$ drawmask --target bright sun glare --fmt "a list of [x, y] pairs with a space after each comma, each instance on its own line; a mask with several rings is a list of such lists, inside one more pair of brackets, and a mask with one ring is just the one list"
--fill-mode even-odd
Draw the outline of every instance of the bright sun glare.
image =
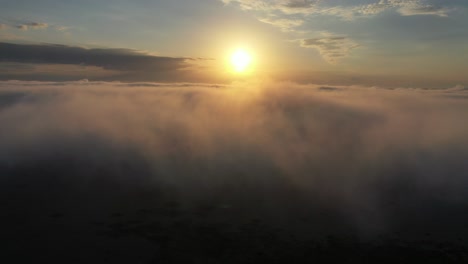
[[245, 72], [248, 67], [251, 63], [252, 62], [252, 58], [249, 53], [244, 50], [240, 49], [239, 49], [232, 54], [231, 59], [231, 63], [234, 68], [235, 71], [241, 73], [241, 72]]

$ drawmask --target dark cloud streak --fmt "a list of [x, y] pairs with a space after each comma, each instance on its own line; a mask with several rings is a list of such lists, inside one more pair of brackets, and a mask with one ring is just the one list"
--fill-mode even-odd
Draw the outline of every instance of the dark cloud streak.
[[0, 61], [5, 62], [30, 63], [41, 64], [62, 64], [85, 65], [96, 66], [111, 70], [130, 71], [148, 70], [157, 71], [174, 71], [186, 67], [187, 58], [158, 57], [127, 49], [89, 49], [62, 45], [42, 44], [22, 44], [0, 43]]

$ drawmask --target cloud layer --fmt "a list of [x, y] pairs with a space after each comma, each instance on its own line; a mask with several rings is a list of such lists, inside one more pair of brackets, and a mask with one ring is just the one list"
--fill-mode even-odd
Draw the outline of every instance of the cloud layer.
[[[468, 154], [468, 125], [464, 120], [468, 113], [467, 94], [464, 86], [447, 90], [401, 89], [391, 90], [365, 87], [305, 86], [288, 83], [239, 84], [225, 87], [190, 84], [120, 83], [75, 82], [67, 83], [1, 82], [0, 87], [0, 169], [2, 187], [25, 177], [48, 189], [50, 196], [84, 192], [92, 196], [100, 193], [110, 199], [114, 192], [149, 189], [168, 190], [180, 202], [190, 207], [214, 203], [218, 206], [227, 206], [236, 212], [230, 221], [254, 214], [270, 222], [283, 221], [302, 230], [340, 230], [344, 228], [361, 235], [365, 235], [416, 228], [419, 221], [446, 235], [468, 231], [453, 219], [466, 217], [463, 213], [468, 197], [468, 186], [466, 158]], [[338, 217], [332, 221], [325, 220], [324, 211]], [[310, 214], [315, 215], [307, 222], [297, 222]]]

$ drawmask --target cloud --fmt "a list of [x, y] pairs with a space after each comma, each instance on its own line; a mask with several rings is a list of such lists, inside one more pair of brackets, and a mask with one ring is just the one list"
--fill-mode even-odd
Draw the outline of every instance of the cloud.
[[46, 23], [42, 22], [37, 22], [25, 20], [12, 20], [6, 19], [6, 24], [0, 24], [0, 30], [8, 28], [14, 28], [25, 31], [31, 30], [52, 29], [59, 32], [63, 32], [67, 33], [70, 29], [70, 27], [63, 26], [59, 25]]
[[[366, 1], [362, 0], [354, 1], [337, 1], [323, 0], [312, 1], [300, 0], [296, 1], [286, 0], [267, 1], [263, 0], [221, 0], [226, 4], [237, 4], [242, 9], [252, 14], [260, 21], [274, 26], [285, 32], [297, 33], [298, 36], [307, 33], [314, 33], [306, 26], [321, 24], [313, 21], [323, 16], [329, 16], [338, 17], [342, 20], [347, 21], [352, 21], [358, 19], [374, 17], [382, 13], [391, 11], [401, 16], [429, 15], [433, 16], [446, 17], [452, 9], [443, 4], [430, 0], [382, 0]], [[328, 62], [336, 63], [339, 59], [347, 56], [351, 50], [357, 47], [353, 40], [349, 39], [334, 40], [333, 38], [325, 38], [321, 39], [303, 39], [301, 46], [316, 48]]]
[[427, 15], [439, 16], [443, 17], [447, 16], [450, 11], [450, 9], [446, 7], [428, 3], [431, 1], [421, 0], [380, 0], [373, 3], [350, 6], [336, 6], [322, 11], [323, 14], [334, 15], [350, 20], [361, 17], [371, 17], [389, 10], [396, 10], [400, 15], [404, 16]]
[[[95, 241], [97, 233], [104, 243], [117, 243], [115, 237], [137, 237], [156, 242], [145, 249], [153, 252], [158, 243], [172, 244], [205, 257], [214, 255], [198, 248], [219, 248], [219, 241], [226, 241], [226, 258], [231, 258], [233, 248], [248, 257], [254, 254], [244, 250], [246, 243], [256, 237], [254, 250], [264, 250], [272, 239], [290, 242], [286, 255], [297, 255], [312, 250], [310, 244], [334, 236], [364, 240], [389, 236], [390, 248], [399, 247], [407, 241], [431, 240], [440, 252], [440, 241], [459, 243], [458, 237], [466, 237], [468, 186], [466, 158], [468, 154], [468, 124], [464, 122], [468, 114], [467, 91], [458, 86], [454, 91], [419, 89], [382, 89], [377, 87], [306, 85], [273, 82], [241, 83], [224, 86], [184, 83], [55, 82], [32, 82], [10, 81], [0, 83], [0, 194], [9, 204], [2, 209], [12, 238], [35, 231], [33, 240], [12, 239], [8, 246], [17, 246], [21, 253], [27, 245], [42, 249], [38, 241], [54, 240], [61, 244], [78, 230], [88, 230], [81, 241]], [[360, 257], [370, 251], [351, 244]], [[350, 252], [339, 244], [334, 252]], [[51, 218], [50, 214], [63, 215], [61, 219]], [[55, 232], [58, 222], [63, 226]]]
[[356, 42], [349, 38], [345, 36], [336, 35], [329, 33], [323, 33], [324, 37], [305, 39], [301, 40], [300, 43], [301, 46], [307, 48], [313, 48], [319, 51], [319, 52], [326, 61], [330, 63], [335, 63], [341, 59], [347, 57], [353, 49], [360, 47]]
[[[384, 0], [364, 1], [354, 1], [338, 2], [334, 1], [318, 0], [313, 1], [301, 0], [294, 1], [290, 0], [267, 1], [263, 0], [222, 0], [225, 4], [238, 3], [242, 9], [249, 11], [254, 11], [262, 14], [258, 16], [260, 21], [275, 25], [275, 23], [269, 23], [269, 20], [262, 19], [261, 17], [277, 15], [289, 15], [294, 14], [303, 16], [296, 18], [304, 21], [308, 20], [307, 16], [312, 15], [319, 15], [336, 16], [346, 20], [351, 20], [361, 17], [371, 17], [389, 10], [396, 10], [400, 15], [407, 16], [422, 15], [447, 16], [450, 11], [448, 7], [442, 5], [438, 5], [429, 0]], [[281, 23], [277, 26], [283, 28]]]
[[438, 5], [429, 0], [375, 0], [370, 3], [367, 1], [348, 1], [339, 4], [335, 1], [317, 0], [312, 1], [302, 0], [279, 0], [275, 1], [255, 0], [221, 0], [226, 4], [235, 3], [239, 3], [241, 8], [245, 10], [260, 11], [266, 11], [271, 12], [280, 11], [286, 14], [312, 14], [333, 15], [345, 18], [350, 18], [357, 15], [362, 16], [370, 16], [375, 15], [390, 9], [397, 9], [401, 15], [427, 15], [446, 16], [449, 9], [443, 6]]
[[306, 13], [313, 12], [313, 11], [317, 6], [320, 1], [321, 0], [289, 0], [287, 1], [282, 1], [277, 5], [278, 9], [286, 13], [292, 14], [299, 13]]
[[444, 17], [448, 15], [449, 9], [445, 7], [427, 3], [431, 1], [417, 0], [380, 0], [379, 2], [361, 6], [355, 8], [356, 12], [360, 15], [375, 15], [383, 12], [389, 9], [397, 9], [398, 13], [404, 16], [423, 15], [431, 15]]
[[[38, 188], [47, 188], [49, 195], [60, 194], [65, 199], [86, 190], [86, 201], [102, 192], [109, 198], [116, 193], [157, 189], [168, 190], [182, 202], [196, 206], [205, 204], [227, 204], [239, 212], [229, 219], [234, 221], [244, 213], [253, 212], [266, 221], [276, 221], [279, 216], [286, 217], [286, 222], [303, 230], [310, 228], [310, 222], [296, 222], [307, 212], [312, 212], [317, 229], [327, 226], [323, 212], [336, 212], [336, 226], [330, 223], [330, 229], [345, 225], [350, 233], [392, 232], [401, 228], [411, 231], [416, 219], [424, 219], [425, 224], [460, 232], [457, 225], [449, 225], [466, 210], [464, 201], [468, 198], [466, 157], [468, 153], [468, 126], [464, 120], [468, 113], [466, 89], [451, 91], [452, 97], [446, 97], [446, 90], [404, 89], [387, 90], [374, 87], [298, 85], [289, 83], [236, 84], [229, 86], [191, 84], [80, 82], [0, 82], [0, 186], [8, 186], [9, 178], [42, 176], [34, 181]], [[450, 208], [454, 214], [447, 214], [444, 208]], [[430, 214], [440, 217], [434, 222]]]
[[128, 49], [89, 49], [62, 45], [44, 44], [22, 44], [0, 43], [0, 61], [23, 63], [58, 64], [90, 65], [102, 67], [107, 69], [122, 70], [136, 70], [140, 68], [152, 67], [156, 70], [171, 70], [179, 68], [186, 59], [180, 58], [158, 57], [149, 55]]
[[22, 30], [28, 30], [28, 26], [26, 25], [17, 25], [16, 28]]
[[451, 88], [446, 90], [448, 92], [453, 92], [468, 91], [468, 87], [466, 87], [462, 85], [457, 85]]
[[288, 31], [292, 30], [296, 27], [301, 26], [304, 22], [303, 20], [297, 19], [289, 19], [283, 18], [268, 17], [266, 18], [259, 18], [259, 21], [269, 24], [276, 26], [274, 27], [278, 27], [283, 31]]
[[319, 0], [277, 0], [273, 1], [259, 0], [220, 0], [226, 4], [234, 3], [238, 3], [242, 9], [246, 10], [259, 11], [265, 11], [269, 12], [280, 11], [284, 13], [290, 14], [311, 13], [315, 10], [316, 5], [321, 1]]
[[400, 14], [405, 16], [424, 15], [432, 15], [437, 16], [444, 17], [448, 16], [448, 12], [451, 11], [448, 8], [429, 5], [421, 5], [414, 4], [410, 5], [404, 5], [400, 8], [398, 10]]
[[15, 27], [21, 30], [38, 29], [45, 29], [49, 27], [50, 26], [46, 23], [33, 22], [29, 22], [27, 23], [15, 25], [17, 26]]
[[71, 28], [64, 26], [55, 26], [55, 29], [58, 31], [65, 32], [63, 31], [67, 31]]
[[[191, 62], [203, 61], [205, 59], [182, 58], [155, 56], [134, 50], [128, 49], [90, 49], [63, 45], [45, 44], [22, 44], [0, 43], [0, 62], [7, 63], [20, 63], [27, 64], [56, 66], [57, 74], [62, 70], [56, 65], [73, 65], [77, 67], [98, 67], [108, 71], [113, 71], [119, 76], [115, 77], [121, 80], [159, 80], [168, 80], [167, 78], [175, 78], [177, 74], [183, 75], [180, 71], [192, 67], [196, 67]], [[11, 79], [11, 73], [3, 73], [3, 78]], [[76, 72], [84, 72], [82, 69]]]
[[283, 6], [290, 8], [296, 8], [298, 9], [309, 8], [314, 5], [318, 2], [317, 0], [313, 1], [309, 0], [290, 0], [283, 4]]

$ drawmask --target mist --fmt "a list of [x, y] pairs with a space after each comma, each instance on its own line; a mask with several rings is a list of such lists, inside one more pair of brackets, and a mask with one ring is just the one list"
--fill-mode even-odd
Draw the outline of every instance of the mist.
[[[112, 222], [107, 229], [116, 230], [114, 222], [134, 220], [149, 224], [156, 216], [136, 217], [140, 213], [168, 207], [179, 221], [189, 217], [192, 224], [242, 226], [253, 221], [266, 230], [276, 230], [275, 234], [295, 236], [297, 240], [320, 239], [330, 235], [350, 236], [360, 241], [373, 241], [383, 236], [416, 239], [431, 235], [430, 241], [467, 242], [462, 240], [468, 233], [466, 205], [468, 200], [468, 123], [464, 121], [468, 115], [468, 90], [461, 86], [437, 89], [412, 88], [386, 89], [377, 87], [302, 85], [293, 83], [262, 80], [228, 85], [97, 82], [30, 82], [16, 81], [0, 82], [0, 177], [2, 198], [11, 201], [6, 207], [6, 222], [24, 221], [22, 229], [33, 230], [36, 225], [50, 226], [50, 214], [70, 219], [60, 226], [87, 229], [96, 222]], [[142, 231], [130, 223], [124, 230], [138, 237], [145, 237]], [[115, 220], [114, 214], [126, 220]]]

